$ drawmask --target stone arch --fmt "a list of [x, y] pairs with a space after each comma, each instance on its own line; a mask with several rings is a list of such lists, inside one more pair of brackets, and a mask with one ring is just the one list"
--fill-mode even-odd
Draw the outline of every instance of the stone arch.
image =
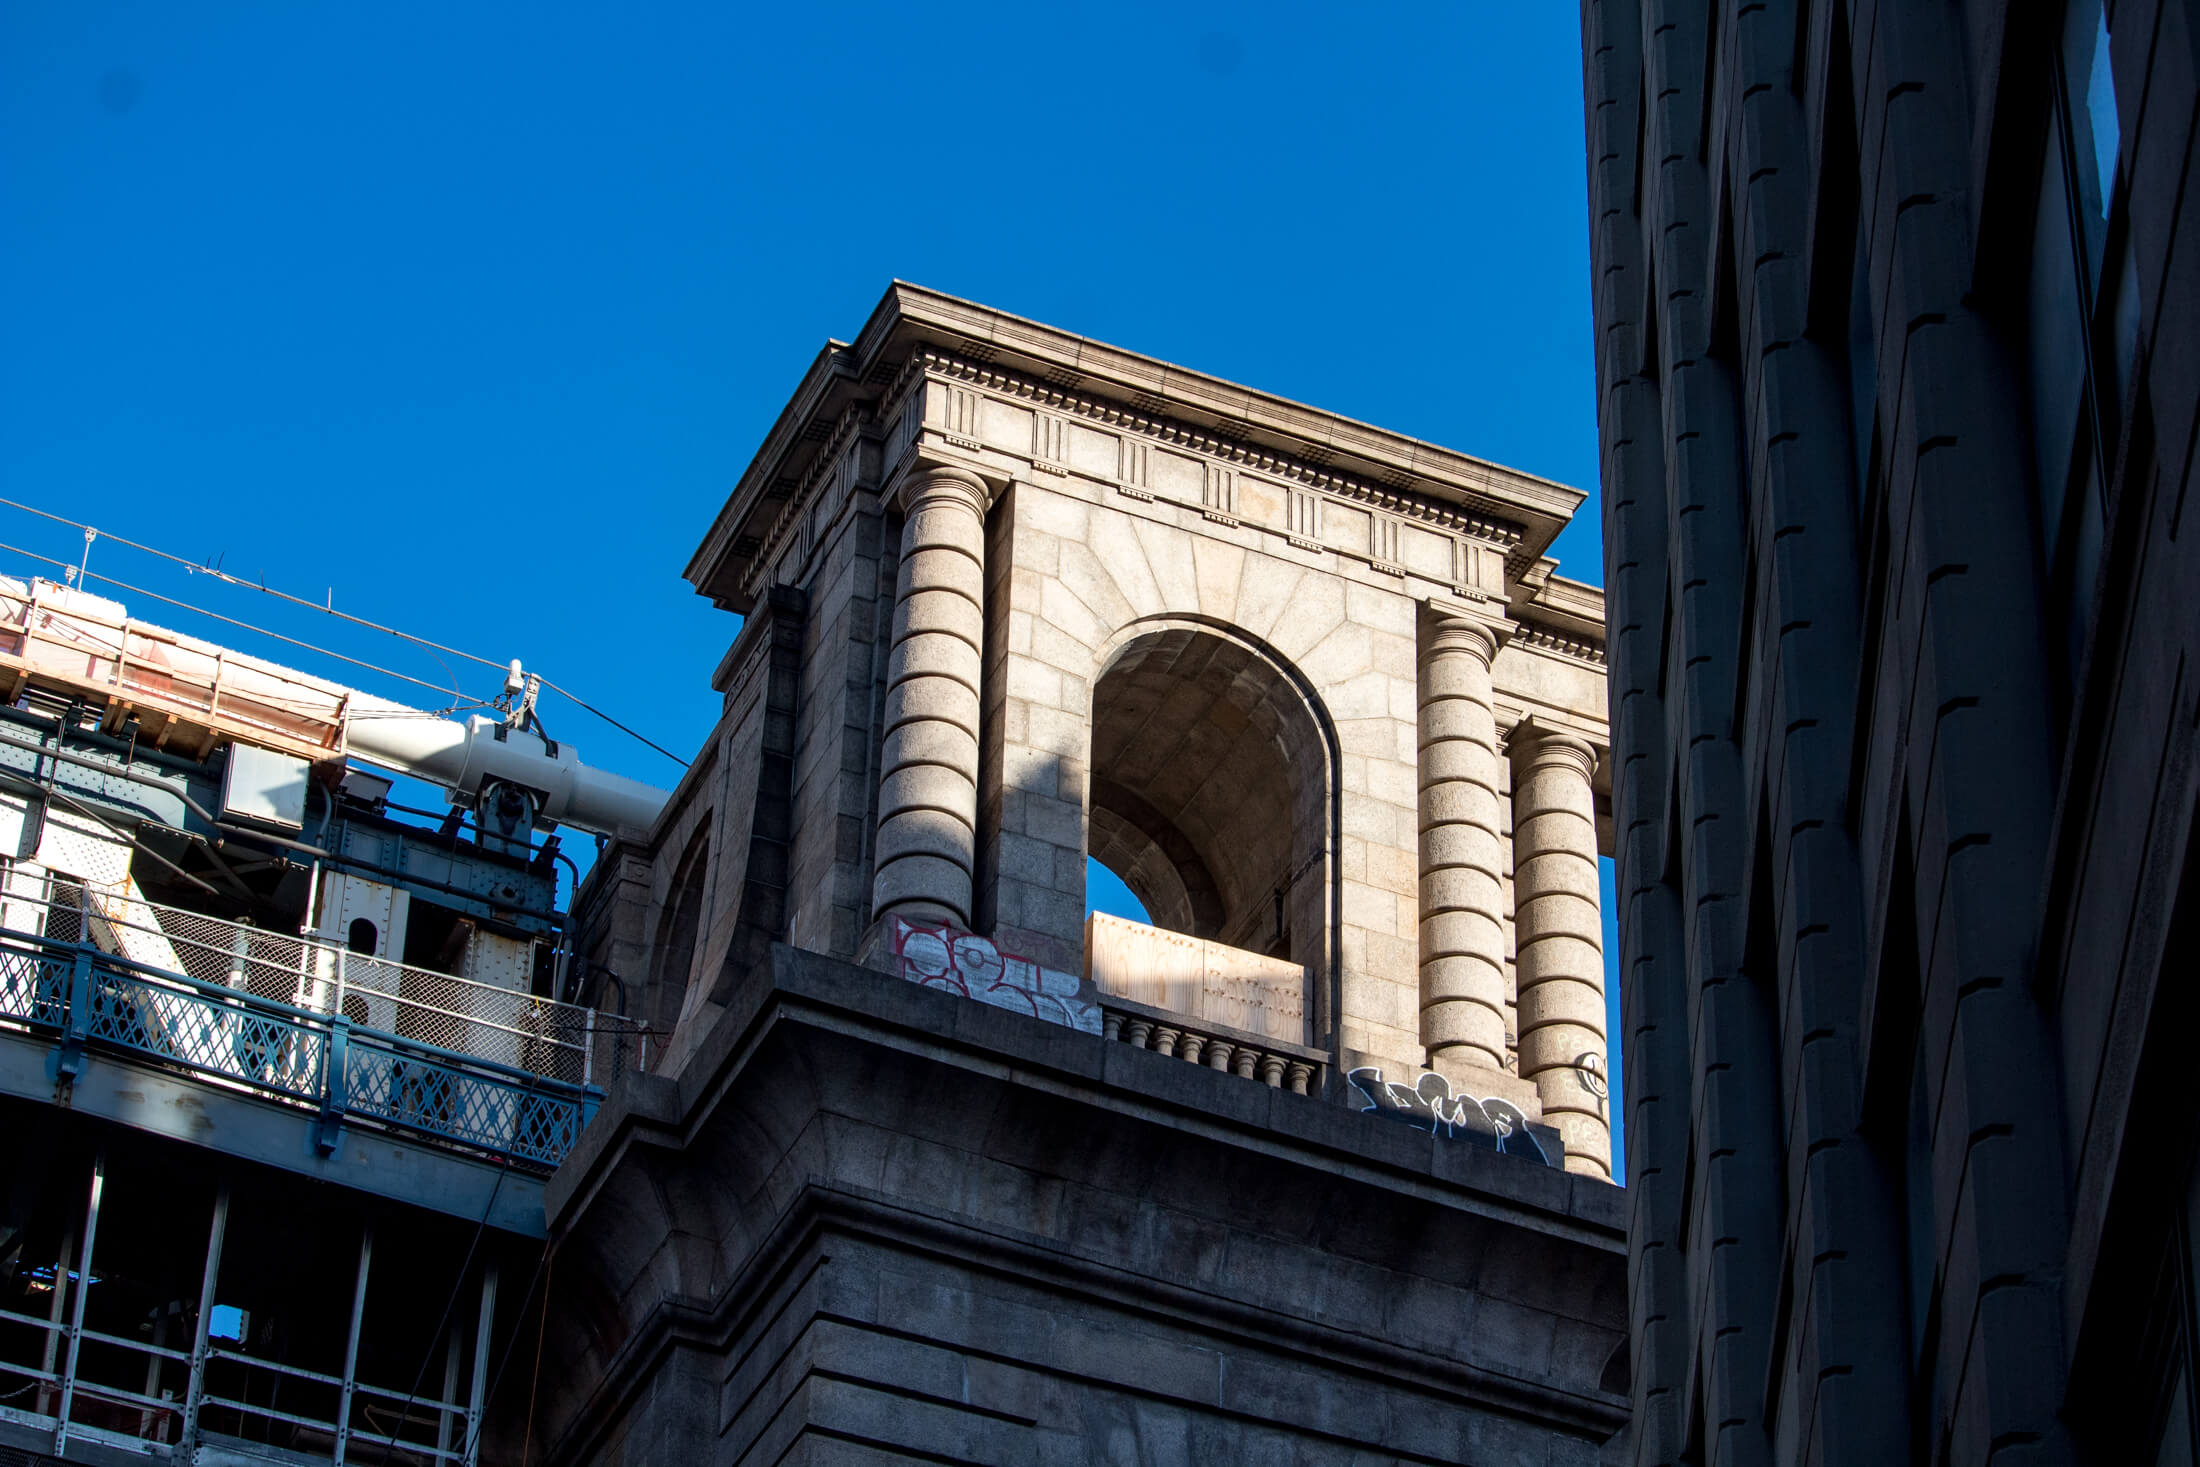
[[[1318, 887], [1326, 862], [1329, 761], [1317, 706], [1268, 653], [1227, 629], [1176, 618], [1134, 622], [1108, 651], [1091, 696], [1090, 803], [1096, 825], [1116, 838], [1091, 850], [1145, 901], [1150, 890], [1160, 901], [1147, 907], [1156, 924], [1239, 948], [1289, 959], [1317, 972], [1324, 968], [1325, 903], [1306, 900], [1295, 888]], [[1155, 883], [1157, 867], [1175, 880]]]
[[[1389, 987], [1372, 991], [1384, 1015], [1383, 1053], [1410, 1047], [1387, 1042], [1388, 1028], [1410, 1035], [1416, 955], [1411, 917], [1400, 934], [1400, 905], [1413, 902], [1415, 699], [1415, 602], [1398, 591], [1355, 583], [1317, 551], [1278, 551], [1249, 530], [1137, 499], [1094, 496], [1081, 485], [1016, 480], [993, 506], [988, 528], [987, 653], [975, 924], [1007, 949], [1068, 971], [1084, 963], [1084, 870], [1088, 853], [1124, 878], [1158, 925], [1264, 951], [1276, 937], [1273, 888], [1261, 894], [1269, 921], [1256, 925], [1242, 858], [1227, 879], [1209, 836], [1151, 816], [1168, 805], [1113, 768], [1106, 740], [1094, 745], [1096, 693], [1103, 678], [1131, 673], [1120, 656], [1158, 633], [1181, 632], [1177, 654], [1211, 638], [1258, 666], [1277, 697], [1302, 710], [1291, 726], [1322, 778], [1302, 783], [1322, 834], [1286, 882], [1288, 954], [1311, 975], [1310, 1038], [1326, 1046], [1344, 1037], [1334, 1026], [1345, 988], [1375, 970]], [[1374, 1030], [1364, 1022], [1357, 1040], [1365, 1049]]]
[[692, 835], [675, 870], [666, 900], [659, 908], [659, 926], [653, 945], [654, 959], [642, 1011], [653, 1061], [661, 1059], [671, 1044], [674, 1032], [686, 1009], [696, 949], [700, 937], [709, 884], [709, 826], [707, 822]]
[[[1079, 781], [1090, 852], [1140, 895], [1154, 925], [1255, 955], [1250, 965], [1215, 949], [1147, 951], [1135, 933], [1112, 932], [1110, 960], [1095, 952], [1091, 972], [1106, 992], [1281, 1039], [1327, 1046], [1334, 1042], [1341, 951], [1337, 734], [1317, 691], [1276, 649], [1226, 623], [1194, 614], [1134, 618], [1092, 649], [1088, 690], [1077, 708]], [[1116, 988], [1108, 970], [1119, 968], [1130, 987]], [[1077, 892], [1082, 911], [1083, 861], [1077, 861]]]
[[1225, 914], [1222, 898], [1204, 858], [1188, 838], [1146, 800], [1114, 780], [1095, 774], [1089, 784], [1088, 854], [1119, 876], [1145, 907], [1154, 925], [1204, 938], [1217, 938], [1223, 929]]

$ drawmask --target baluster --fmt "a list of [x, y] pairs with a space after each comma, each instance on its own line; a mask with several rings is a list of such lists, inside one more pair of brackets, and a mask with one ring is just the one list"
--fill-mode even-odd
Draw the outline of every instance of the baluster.
[[1206, 1061], [1209, 1067], [1217, 1071], [1227, 1071], [1236, 1047], [1229, 1043], [1217, 1040], [1210, 1043], [1206, 1056]]
[[1146, 1048], [1154, 1027], [1151, 1022], [1143, 1019], [1134, 1019], [1129, 1022], [1127, 1032], [1127, 1041], [1133, 1048]]
[[1234, 1072], [1239, 1078], [1254, 1079], [1256, 1067], [1263, 1057], [1259, 1051], [1249, 1046], [1241, 1046], [1236, 1050], [1234, 1058]]
[[1199, 1064], [1202, 1053], [1208, 1042], [1204, 1037], [1186, 1030], [1180, 1037], [1176, 1053], [1178, 1057], [1194, 1064]]
[[1304, 1095], [1308, 1094], [1308, 1086], [1312, 1073], [1312, 1067], [1304, 1062], [1294, 1062], [1289, 1065], [1288, 1076], [1289, 1088], [1293, 1094]]
[[1103, 1010], [1102, 1023], [1102, 1037], [1105, 1042], [1116, 1042], [1120, 1039], [1124, 1020], [1122, 1014], [1112, 1011]]
[[1270, 1088], [1281, 1088], [1286, 1062], [1281, 1056], [1273, 1054], [1262, 1054], [1259, 1060], [1259, 1076], [1262, 1082]]
[[1152, 1047], [1156, 1052], [1171, 1056], [1175, 1055], [1177, 1042], [1183, 1031], [1169, 1026], [1160, 1026], [1154, 1031]]

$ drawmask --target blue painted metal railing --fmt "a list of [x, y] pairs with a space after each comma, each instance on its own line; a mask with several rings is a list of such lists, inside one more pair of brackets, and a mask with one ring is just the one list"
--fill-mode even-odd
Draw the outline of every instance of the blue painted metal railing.
[[321, 1149], [333, 1150], [345, 1119], [356, 1117], [548, 1170], [562, 1163], [602, 1098], [600, 1089], [554, 1081], [516, 1067], [359, 1026], [340, 1016], [332, 1016], [144, 965], [90, 946], [0, 928], [0, 1021], [13, 1020], [57, 1037], [59, 1075], [81, 1075], [88, 1049], [101, 1049], [159, 1062], [319, 1112]]

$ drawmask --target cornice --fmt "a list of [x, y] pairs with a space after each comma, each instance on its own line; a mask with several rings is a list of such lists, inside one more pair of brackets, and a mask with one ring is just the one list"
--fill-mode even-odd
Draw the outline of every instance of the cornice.
[[936, 375], [1027, 400], [1055, 410], [1255, 469], [1264, 474], [1318, 488], [1396, 515], [1473, 536], [1511, 549], [1524, 541], [1523, 526], [1505, 519], [1493, 504], [1484, 516], [1473, 516], [1414, 493], [1374, 487], [1304, 460], [1262, 450], [1230, 438], [1207, 433], [1168, 416], [1080, 395], [943, 351], [927, 349], [917, 354], [896, 383], [897, 396], [922, 375]]
[[[755, 537], [748, 570], [741, 575], [742, 592], [752, 600], [761, 594], [761, 572], [776, 563], [782, 548], [804, 521], [821, 481], [838, 469], [847, 446], [872, 419], [868, 411], [860, 405], [847, 406], [821, 436], [813, 431], [821, 424], [814, 421], [805, 439], [824, 438], [823, 448], [807, 463], [799, 479], [779, 479], [765, 489], [761, 503], [779, 501], [781, 506], [764, 535]], [[742, 541], [733, 542], [737, 554]]]
[[1518, 622], [1513, 639], [1514, 645], [1579, 661], [1601, 668], [1606, 667], [1607, 655], [1604, 642], [1576, 635], [1545, 624], [1524, 620]]
[[849, 427], [866, 421], [888, 425], [917, 382], [931, 374], [1199, 453], [1403, 519], [1472, 536], [1503, 550], [1508, 580], [1526, 573], [1587, 496], [1575, 489], [900, 281], [891, 286], [852, 345], [830, 341], [812, 363], [691, 558], [684, 574], [699, 591], [738, 611], [752, 602], [759, 568], [772, 564], [798, 520], [791, 514], [842, 454]]

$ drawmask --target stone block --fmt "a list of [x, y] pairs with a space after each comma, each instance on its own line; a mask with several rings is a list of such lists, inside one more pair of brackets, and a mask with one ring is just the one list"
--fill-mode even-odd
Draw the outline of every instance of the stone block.
[[1236, 621], [1239, 588], [1247, 554], [1242, 548], [1204, 536], [1193, 536], [1190, 543], [1197, 591], [1195, 606], [1200, 614], [1227, 623]]
[[1160, 606], [1181, 611], [1197, 610], [1200, 603], [1199, 579], [1192, 551], [1197, 536], [1141, 519], [1133, 522], [1134, 534], [1155, 584]]
[[1096, 672], [1095, 647], [1074, 634], [1055, 625], [1053, 621], [1043, 619], [1035, 625], [1030, 653], [1033, 657], [1072, 677], [1089, 678]]
[[1286, 609], [1291, 607], [1296, 591], [1308, 574], [1304, 568], [1261, 553], [1249, 553], [1245, 555], [1237, 597], [1237, 624], [1254, 637], [1269, 638]]
[[1072, 640], [1090, 649], [1099, 646], [1108, 636], [1112, 623], [1106, 621], [1061, 578], [1046, 578], [1040, 590], [1037, 613]]
[[1018, 655], [1009, 657], [1006, 686], [1007, 696], [1040, 707], [1059, 708], [1064, 706], [1063, 681], [1060, 673], [1037, 659]]

